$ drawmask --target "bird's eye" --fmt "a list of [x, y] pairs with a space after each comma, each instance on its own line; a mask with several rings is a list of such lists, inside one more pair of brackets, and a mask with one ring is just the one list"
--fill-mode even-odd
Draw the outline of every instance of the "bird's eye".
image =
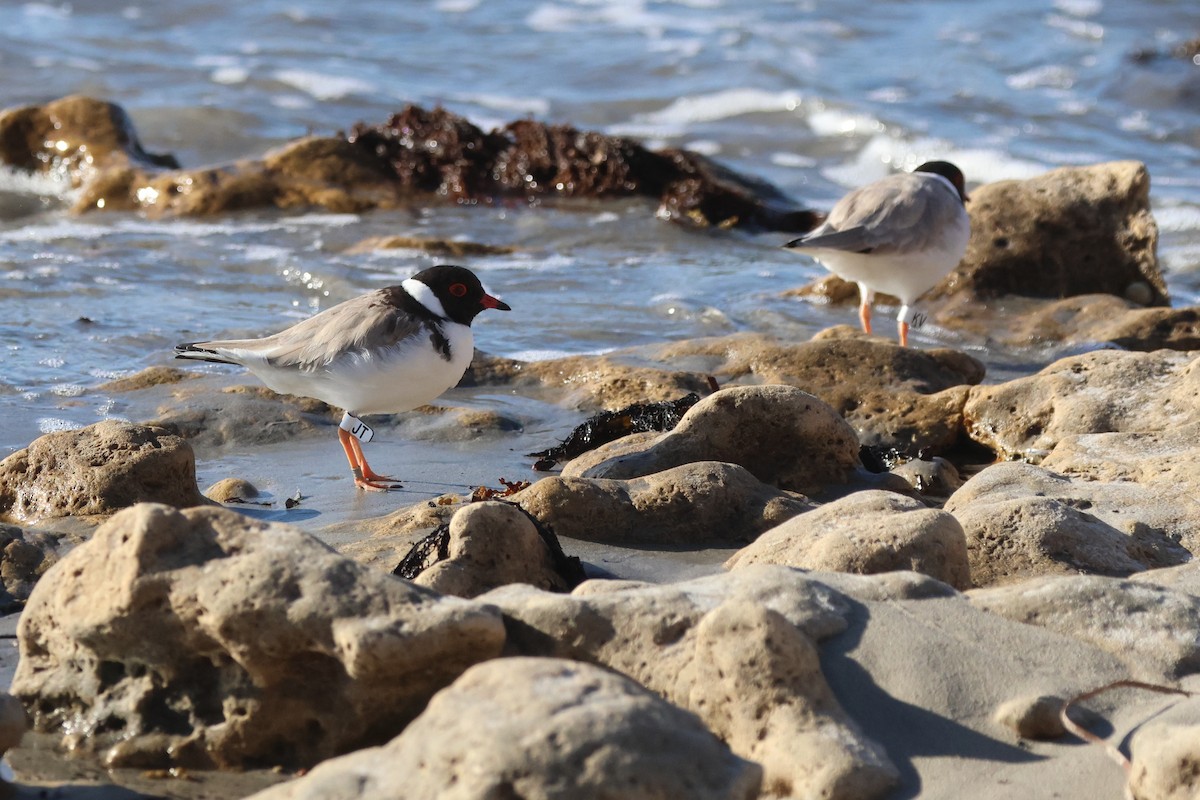
[[450, 286], [448, 290], [451, 295], [459, 298], [463, 297], [468, 293], [468, 289], [466, 285], [462, 283], [455, 283]]

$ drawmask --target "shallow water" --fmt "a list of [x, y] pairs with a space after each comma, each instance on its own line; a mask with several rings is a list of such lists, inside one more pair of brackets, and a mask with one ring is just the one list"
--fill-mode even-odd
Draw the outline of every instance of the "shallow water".
[[[169, 3], [83, 1], [9, 4], [0, 31], [0, 108], [82, 92], [113, 100], [128, 109], [148, 150], [172, 152], [187, 166], [250, 156], [310, 131], [330, 133], [362, 120], [376, 123], [407, 101], [444, 105], [486, 127], [526, 115], [700, 150], [745, 173], [763, 177], [812, 207], [828, 207], [846, 188], [935, 156], [957, 161], [973, 183], [1028, 176], [1055, 166], [1132, 158], [1148, 163], [1163, 266], [1176, 304], [1197, 303], [1200, 286], [1200, 67], [1181, 60], [1133, 61], [1135, 51], [1164, 51], [1199, 32], [1191, 4], [1164, 1], [1132, 4], [1098, 0], [825, 3], [736, 0], [508, 2], [440, 0], [431, 3], [187, 0]], [[440, 259], [410, 251], [349, 255], [344, 249], [369, 236], [387, 234], [458, 238], [517, 247], [515, 254], [464, 259], [515, 311], [481, 317], [476, 343], [492, 353], [534, 358], [748, 329], [801, 339], [830, 324], [853, 322], [853, 313], [777, 296], [824, 273], [812, 262], [778, 249], [784, 236], [689, 231], [655, 221], [652, 206], [633, 202], [549, 208], [439, 208], [358, 215], [257, 213], [202, 220], [149, 221], [129, 214], [67, 215], [61, 185], [5, 173], [0, 184], [0, 456], [45, 432], [129, 413], [122, 399], [92, 390], [110, 378], [169, 361], [171, 345], [190, 339], [262, 334], [373, 287], [391, 284]], [[1000, 374], [1036, 367], [1051, 353], [974, 351]], [[972, 347], [948, 330], [924, 330], [916, 343]]]

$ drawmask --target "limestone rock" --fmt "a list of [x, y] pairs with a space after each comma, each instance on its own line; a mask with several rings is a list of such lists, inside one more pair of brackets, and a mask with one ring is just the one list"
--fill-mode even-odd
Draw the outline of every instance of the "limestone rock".
[[1041, 695], [1034, 697], [1021, 697], [1008, 701], [997, 709], [995, 716], [996, 722], [1010, 729], [1022, 738], [1037, 739], [1055, 739], [1064, 735], [1066, 730], [1061, 720], [1060, 713], [1066, 702], [1063, 698], [1047, 695]]
[[218, 503], [235, 503], [253, 499], [259, 497], [259, 490], [247, 480], [239, 478], [225, 478], [218, 481], [203, 491], [204, 496]]
[[827, 403], [855, 429], [862, 444], [886, 446], [914, 453], [921, 449], [946, 450], [958, 443], [962, 430], [962, 406], [966, 396], [966, 386], [979, 383], [986, 373], [982, 364], [969, 355], [948, 349], [900, 348], [896, 343], [872, 338], [815, 338], [810, 342], [787, 343], [759, 334], [737, 334], [730, 336], [673, 343], [646, 351], [647, 356], [663, 363], [684, 364], [718, 377], [723, 385], [742, 383], [790, 385], [812, 393]]
[[972, 604], [981, 609], [1020, 622], [1041, 626], [1093, 644], [1125, 660], [1132, 675], [1137, 679], [1152, 682], [1168, 681], [1200, 671], [1200, 597], [1149, 584], [1098, 576], [1077, 575], [1034, 578], [1014, 585], [973, 590], [967, 594]]
[[172, 367], [153, 366], [129, 376], [112, 380], [98, 386], [96, 391], [105, 392], [124, 392], [137, 391], [157, 386], [168, 385], [198, 378], [200, 374]]
[[1011, 294], [1058, 298], [1097, 292], [1123, 296], [1132, 284], [1149, 285], [1148, 305], [1167, 305], [1167, 288], [1158, 267], [1156, 252], [1158, 232], [1149, 204], [1150, 177], [1144, 165], [1136, 160], [1056, 169], [1030, 179], [1002, 181], [973, 188], [968, 208], [971, 218], [971, 237], [962, 263], [931, 293], [933, 297], [965, 290], [981, 300]]
[[708, 383], [704, 376], [691, 372], [626, 364], [616, 356], [573, 356], [534, 362], [526, 362], [483, 354], [478, 352], [459, 385], [468, 387], [501, 385], [519, 390], [524, 394], [544, 394], [548, 400], [579, 409], [617, 409], [639, 402], [672, 400], [690, 392], [708, 392]]
[[924, 496], [947, 498], [962, 485], [963, 481], [956, 467], [950, 461], [936, 455], [931, 459], [912, 459], [894, 467], [891, 473], [900, 477], [917, 492]]
[[209, 503], [197, 489], [194, 457], [190, 444], [160, 428], [107, 420], [81, 429], [49, 433], [0, 462], [0, 513], [25, 522], [61, 517], [95, 517], [109, 515], [139, 502], [157, 502], [182, 508]]
[[653, 151], [630, 139], [522, 119], [487, 134], [466, 119], [440, 108], [429, 111], [410, 104], [380, 125], [356, 124], [350, 136], [304, 137], [254, 159], [184, 171], [171, 156], [154, 156], [142, 150], [127, 114], [118, 106], [77, 95], [46, 104], [0, 111], [0, 164], [27, 171], [59, 170], [67, 173], [80, 191], [74, 210], [139, 210], [151, 216], [213, 214], [264, 207], [290, 209], [317, 206], [336, 212], [358, 212], [422, 201], [488, 203], [510, 198], [532, 201], [540, 197], [650, 197], [659, 201], [658, 217], [693, 225], [749, 226], [804, 232], [819, 223], [821, 214], [799, 207], [775, 187], [756, 179], [742, 177], [698, 154], [680, 149]]
[[1200, 501], [1167, 487], [1146, 487], [1130, 481], [1105, 482], [1073, 478], [1032, 465], [1013, 462], [993, 465], [980, 472], [949, 498], [944, 508], [958, 519], [965, 532], [973, 582], [980, 586], [1048, 573], [1072, 574], [1080, 571], [1115, 576], [1182, 563], [1200, 543]]
[[575, 560], [576, 570], [567, 575], [563, 562], [568, 560], [559, 547], [556, 553], [542, 537], [530, 516], [512, 504], [494, 501], [469, 504], [454, 514], [448, 527], [445, 555], [416, 575], [412, 582], [440, 593], [469, 598], [510, 583], [524, 583], [550, 591], [568, 591], [583, 579], [582, 569]]
[[766, 796], [853, 798], [882, 797], [897, 779], [897, 772], [882, 750], [862, 735], [855, 723], [843, 712], [823, 676], [814, 643], [844, 629], [851, 606], [835, 592], [793, 570], [764, 566], [665, 586], [609, 581], [586, 581], [570, 596], [542, 594], [514, 585], [487, 594], [480, 599], [498, 605], [511, 620], [510, 649], [523, 654], [570, 658], [603, 665], [629, 676], [678, 705], [693, 711], [739, 755], [762, 763]]
[[261, 385], [234, 385], [216, 391], [199, 381], [173, 390], [170, 400], [158, 407], [158, 418], [152, 423], [194, 443], [196, 447], [217, 448], [236, 441], [241, 447], [281, 442], [301, 435], [314, 434], [337, 423], [341, 412], [318, 400], [288, 395], [279, 395]]
[[287, 525], [259, 522], [222, 508], [175, 509], [143, 503], [112, 518], [50, 570], [35, 587], [17, 628], [21, 655], [12, 690], [28, 706], [37, 731], [65, 733], [65, 744], [97, 750], [109, 766], [191, 766], [306, 765], [356, 748], [385, 742], [412, 720], [436, 690], [445, 687], [472, 664], [498, 655], [504, 640], [504, 627], [495, 609], [436, 594], [342, 558], [315, 539]]
[[[857, 435], [835, 411], [817, 397], [791, 386], [772, 385], [728, 388], [707, 397], [691, 408], [674, 429], [653, 440], [644, 450], [613, 458], [585, 469], [581, 477], [624, 479], [644, 476], [694, 462], [718, 460], [740, 465], [764, 483], [803, 493], [816, 493], [828, 486], [846, 483], [859, 465]], [[569, 463], [562, 472], [566, 478], [577, 474]]]
[[510, 797], [582, 800], [688, 798], [692, 800], [753, 800], [758, 797], [762, 769], [732, 753], [691, 714], [667, 703], [623, 676], [589, 665], [551, 658], [505, 658], [472, 667], [451, 686], [435, 695], [427, 708], [402, 734], [383, 747], [366, 750], [322, 764], [305, 777], [255, 794], [252, 800], [296, 800], [319, 797], [329, 800], [438, 800], [451, 797]]
[[1098, 351], [1059, 360], [1034, 375], [996, 385], [971, 388], [964, 410], [965, 421], [970, 437], [1002, 455], [1039, 461], [1064, 437], [1075, 434], [1160, 431], [1200, 420], [1200, 357], [1171, 351], [1144, 352]]
[[129, 117], [119, 105], [74, 94], [39, 106], [16, 107], [0, 111], [0, 163], [26, 171], [52, 171], [68, 175], [74, 187], [79, 187], [101, 170], [127, 168], [132, 166], [157, 167], [179, 166], [172, 156], [150, 154], [141, 147]]
[[1200, 794], [1200, 771], [1195, 767], [1200, 761], [1200, 725], [1162, 722], [1151, 722], [1137, 728], [1130, 741], [1131, 768], [1128, 785], [1129, 796], [1135, 800], [1191, 800]]
[[921, 572], [961, 590], [971, 586], [965, 537], [958, 521], [948, 513], [929, 508], [919, 501], [889, 492], [870, 490], [857, 492], [795, 517], [764, 533], [726, 562], [726, 569], [737, 569], [760, 563], [780, 564], [814, 570], [842, 571], [865, 574], [905, 570]]
[[701, 461], [626, 480], [556, 476], [544, 478], [510, 498], [561, 536], [596, 542], [692, 546], [751, 541], [761, 532], [811, 507], [805, 500], [762, 483], [747, 470], [735, 464]]
[[52, 533], [23, 529], [17, 526], [0, 523], [0, 614], [7, 614], [18, 610], [24, 605], [37, 581], [58, 560], [57, 549], [61, 537]]

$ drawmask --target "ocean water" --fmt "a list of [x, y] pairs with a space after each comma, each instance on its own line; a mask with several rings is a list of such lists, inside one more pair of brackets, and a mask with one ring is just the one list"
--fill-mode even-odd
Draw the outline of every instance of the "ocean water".
[[[1168, 1], [1058, 0], [775, 2], [768, 0], [581, 0], [382, 2], [181, 0], [157, 1], [3, 2], [0, 108], [84, 93], [117, 102], [131, 113], [145, 147], [194, 166], [253, 156], [300, 135], [347, 130], [357, 121], [379, 122], [406, 102], [444, 105], [486, 128], [523, 116], [638, 137], [650, 144], [690, 147], [775, 184], [809, 206], [825, 209], [848, 188], [936, 156], [958, 162], [973, 183], [1028, 176], [1062, 165], [1138, 158], [1150, 167], [1162, 262], [1176, 305], [1200, 300], [1200, 63], [1133, 55], [1168, 51], [1200, 33], [1193, 3]], [[515, 247], [514, 254], [464, 259], [515, 311], [481, 317], [476, 341], [485, 351], [526, 358], [604, 351], [636, 344], [751, 330], [802, 339], [831, 324], [855, 321], [853, 312], [779, 297], [780, 292], [824, 274], [817, 264], [779, 249], [785, 235], [687, 231], [658, 221], [647, 203], [585, 204], [568, 208], [432, 208], [360, 215], [251, 213], [208, 219], [151, 221], [132, 214], [69, 215], [64, 186], [0, 171], [0, 457], [46, 432], [124, 415], [122, 401], [94, 389], [106, 380], [170, 361], [176, 341], [266, 333], [370, 288], [394, 283], [439, 260], [418, 252], [347, 254], [348, 247], [375, 234], [447, 237]], [[975, 352], [988, 363], [1034, 368], [1051, 354], [1020, 348], [1012, 352]], [[917, 344], [963, 345], [952, 331], [929, 329]]]

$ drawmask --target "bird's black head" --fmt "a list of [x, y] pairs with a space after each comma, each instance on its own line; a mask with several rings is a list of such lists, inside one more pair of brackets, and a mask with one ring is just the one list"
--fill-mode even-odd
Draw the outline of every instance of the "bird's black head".
[[965, 178], [960, 169], [950, 162], [942, 161], [930, 161], [920, 165], [914, 171], [940, 175], [948, 180], [956, 189], [964, 204], [969, 198], [965, 191]]
[[425, 270], [415, 275], [413, 279], [425, 285], [441, 303], [448, 319], [467, 325], [484, 309], [512, 310], [507, 304], [486, 293], [476, 275], [468, 269], [460, 266], [446, 265], [438, 265]]

